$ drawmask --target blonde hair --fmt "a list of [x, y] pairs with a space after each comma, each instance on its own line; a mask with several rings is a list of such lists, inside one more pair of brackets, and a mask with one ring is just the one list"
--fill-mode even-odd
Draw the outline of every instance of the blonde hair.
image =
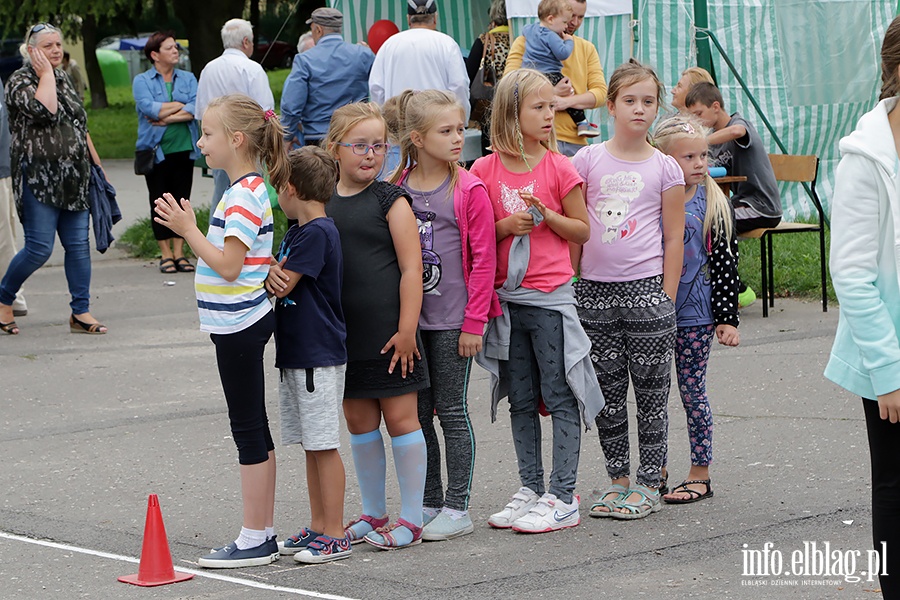
[[[703, 227], [703, 238], [731, 240], [734, 230], [731, 204], [729, 200], [711, 177], [707, 171], [703, 185], [706, 187], [706, 200], [707, 204]], [[679, 113], [660, 122], [653, 133], [653, 144], [661, 151], [666, 154], [670, 154], [673, 145], [677, 142], [686, 139], [707, 141], [707, 130], [697, 118], [692, 115]]]
[[561, 16], [567, 13], [571, 14], [572, 10], [568, 0], [541, 0], [539, 4], [538, 3], [537, 14], [539, 20], [544, 20], [550, 16]]
[[282, 190], [288, 181], [290, 170], [284, 145], [285, 130], [273, 111], [264, 111], [256, 101], [243, 94], [230, 94], [213, 99], [209, 104], [205, 115], [208, 121], [210, 111], [214, 111], [228, 138], [232, 137], [234, 133], [241, 132], [245, 139], [247, 156], [259, 171], [268, 170], [269, 180], [275, 190]]
[[[405, 90], [399, 97], [398, 104], [400, 120], [400, 148], [401, 152], [399, 165], [390, 178], [390, 183], [397, 183], [400, 179], [406, 165], [410, 165], [410, 172], [418, 164], [419, 160], [418, 154], [419, 150], [412, 141], [411, 136], [414, 131], [424, 135], [435, 126], [436, 120], [439, 113], [447, 109], [458, 109], [461, 119], [465, 119], [465, 113], [463, 108], [455, 97], [447, 92], [436, 90], [425, 90], [417, 92], [410, 90]], [[448, 193], [451, 197], [458, 181], [458, 162], [447, 162], [450, 175], [450, 184], [448, 188]]]
[[[496, 87], [492, 103], [491, 132], [491, 146], [493, 151], [514, 156], [518, 156], [525, 160], [524, 141], [519, 123], [519, 117], [524, 99], [530, 94], [539, 92], [544, 86], [552, 87], [548, 78], [534, 69], [519, 69], [506, 72]], [[549, 140], [540, 142], [549, 150], [558, 153], [555, 126], [551, 131]]]
[[400, 145], [400, 139], [402, 128], [402, 119], [400, 107], [400, 100], [401, 96], [397, 95], [387, 99], [382, 107], [382, 113], [386, 123], [388, 132], [388, 139], [391, 144]]
[[681, 75], [683, 77], [687, 76], [689, 81], [688, 89], [693, 85], [698, 83], [705, 82], [714, 84], [715, 83], [710, 73], [701, 67], [689, 67], [682, 72]]
[[622, 89], [649, 79], [655, 83], [657, 87], [657, 98], [658, 106], [662, 106], [665, 93], [665, 88], [655, 72], [652, 68], [639, 62], [631, 57], [628, 62], [624, 63], [615, 69], [609, 81], [607, 93], [607, 103], [614, 103]]

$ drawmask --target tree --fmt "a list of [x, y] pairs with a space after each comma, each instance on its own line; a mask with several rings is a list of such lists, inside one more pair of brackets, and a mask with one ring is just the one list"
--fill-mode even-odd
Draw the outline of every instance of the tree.
[[49, 22], [59, 26], [66, 38], [84, 38], [85, 66], [91, 92], [92, 108], [105, 108], [107, 104], [105, 87], [95, 51], [98, 23], [118, 17], [133, 15], [140, 4], [132, 0], [31, 0], [27, 2], [0, 1], [0, 23], [6, 23], [5, 32], [24, 30], [30, 25], [41, 22]]
[[223, 25], [229, 19], [242, 16], [246, 0], [173, 0], [172, 4], [175, 14], [184, 25], [190, 44], [190, 54], [192, 71], [198, 78], [202, 69], [208, 62], [221, 54], [222, 48], [220, 31]]

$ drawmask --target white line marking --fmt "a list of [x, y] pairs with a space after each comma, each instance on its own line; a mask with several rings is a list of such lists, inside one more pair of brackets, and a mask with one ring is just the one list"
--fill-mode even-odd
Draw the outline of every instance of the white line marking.
[[[245, 586], [260, 589], [294, 594], [327, 600], [355, 600], [348, 597], [322, 593], [296, 588], [292, 588], [262, 583], [240, 578], [212, 573], [208, 571], [189, 568], [182, 568], [176, 565], [174, 570], [192, 574], [196, 576]], [[139, 559], [132, 557], [120, 555], [48, 541], [35, 539], [0, 531], [0, 538], [29, 543], [37, 545], [99, 557], [129, 563], [139, 564]]]

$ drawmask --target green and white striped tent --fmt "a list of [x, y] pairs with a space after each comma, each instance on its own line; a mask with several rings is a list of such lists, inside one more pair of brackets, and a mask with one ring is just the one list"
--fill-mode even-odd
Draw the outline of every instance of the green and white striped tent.
[[[827, 209], [839, 154], [837, 141], [853, 129], [858, 119], [875, 104], [880, 83], [880, 41], [887, 26], [896, 13], [898, 0], [633, 0], [626, 0], [631, 9], [614, 16], [588, 16], [578, 34], [593, 43], [598, 49], [607, 79], [616, 66], [632, 56], [654, 66], [669, 90], [685, 67], [697, 64], [697, 43], [695, 39], [695, 6], [706, 9], [709, 30], [714, 33], [790, 154], [817, 154], [821, 160], [818, 189]], [[464, 53], [486, 26], [489, 0], [438, 0], [440, 29], [459, 41]], [[402, 0], [329, 0], [348, 17], [347, 38], [354, 41], [364, 39], [369, 26], [378, 19], [390, 19], [405, 29], [406, 3]], [[781, 152], [721, 55], [712, 47], [712, 64], [728, 110], [739, 112], [755, 124], [771, 153]], [[784, 186], [782, 193], [787, 217], [793, 219], [812, 215], [813, 209], [805, 193], [796, 186]], [[611, 132], [606, 110], [597, 110], [592, 118], [602, 126], [604, 140]], [[621, 6], [621, 0], [587, 0], [589, 15], [597, 11], [593, 5]], [[513, 35], [534, 18], [510, 17]], [[523, 1], [537, 7], [538, 0], [507, 0], [507, 6], [515, 10]]]

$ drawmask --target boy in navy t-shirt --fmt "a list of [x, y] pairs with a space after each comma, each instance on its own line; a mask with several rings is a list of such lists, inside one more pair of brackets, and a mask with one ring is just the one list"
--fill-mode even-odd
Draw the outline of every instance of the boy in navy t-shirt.
[[291, 174], [288, 185], [277, 198], [286, 216], [297, 221], [287, 232], [266, 281], [267, 290], [278, 298], [275, 308], [276, 365], [281, 374], [279, 386], [282, 444], [302, 444], [305, 451], [311, 518], [310, 525], [278, 545], [282, 555], [292, 555], [298, 563], [320, 563], [350, 557], [352, 550], [343, 528], [344, 468], [338, 451], [341, 408], [344, 390], [344, 377], [347, 360], [345, 323], [341, 303], [343, 261], [338, 230], [325, 211], [325, 203], [330, 199], [337, 180], [337, 166], [332, 157], [319, 147], [304, 147], [290, 153]]

